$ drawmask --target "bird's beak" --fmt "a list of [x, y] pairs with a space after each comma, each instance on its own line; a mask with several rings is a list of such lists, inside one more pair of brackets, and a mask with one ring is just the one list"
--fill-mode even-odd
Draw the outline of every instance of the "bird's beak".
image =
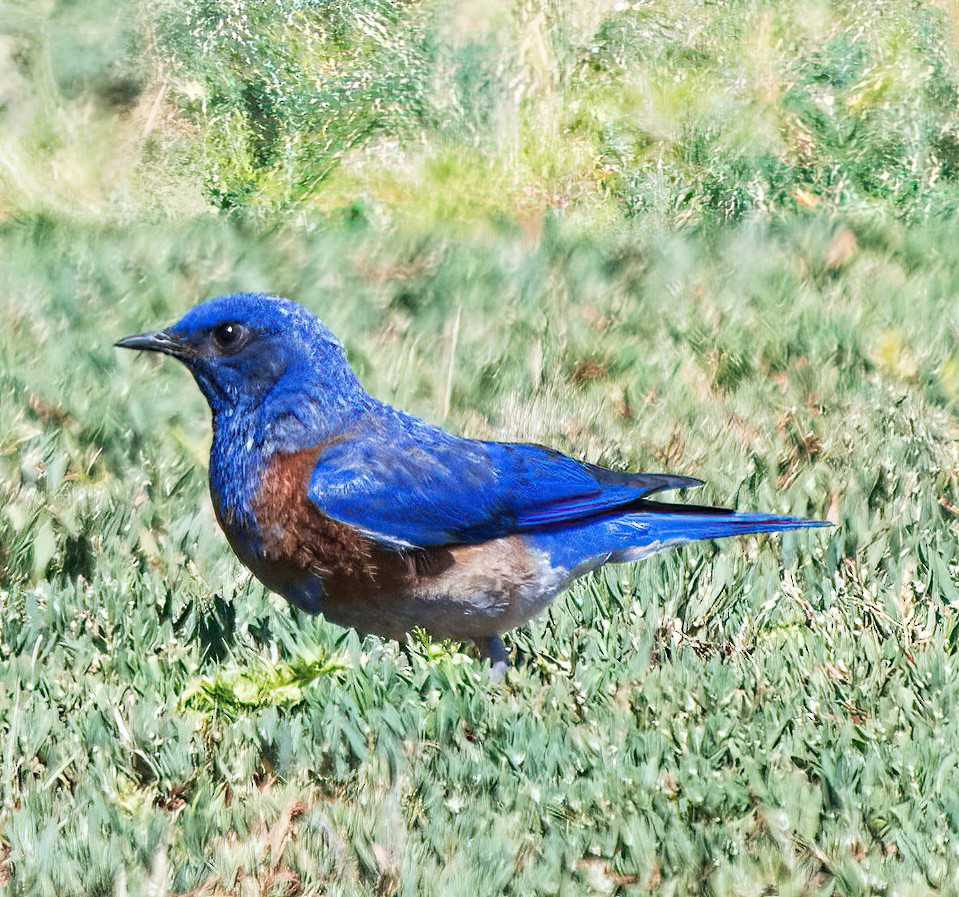
[[116, 342], [114, 347], [136, 350], [156, 352], [182, 358], [187, 352], [187, 347], [183, 340], [168, 332], [163, 330], [153, 332], [128, 336]]

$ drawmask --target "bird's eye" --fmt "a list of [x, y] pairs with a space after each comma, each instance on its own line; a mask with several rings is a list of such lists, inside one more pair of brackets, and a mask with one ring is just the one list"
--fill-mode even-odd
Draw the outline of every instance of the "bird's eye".
[[211, 338], [216, 349], [223, 354], [231, 354], [240, 350], [246, 343], [249, 337], [249, 330], [241, 324], [233, 323], [223, 323], [216, 326], [212, 331]]

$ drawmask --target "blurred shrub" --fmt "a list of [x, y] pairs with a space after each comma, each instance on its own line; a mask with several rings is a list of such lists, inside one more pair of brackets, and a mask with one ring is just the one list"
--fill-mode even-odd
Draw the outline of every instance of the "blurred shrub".
[[724, 224], [752, 216], [774, 217], [817, 208], [889, 213], [907, 219], [951, 214], [956, 206], [959, 121], [959, 58], [946, 13], [910, 4], [780, 4], [723, 3], [696, 10], [696, 4], [641, 4], [612, 14], [600, 25], [583, 81], [603, 80], [606, 102], [622, 100], [624, 81], [641, 95], [615, 115], [604, 115], [601, 148], [608, 190], [631, 216], [663, 214], [670, 223]]
[[155, 21], [161, 64], [175, 73], [184, 110], [202, 122], [206, 150], [208, 191], [217, 205], [228, 209], [259, 201], [285, 204], [311, 196], [345, 153], [376, 135], [400, 133], [428, 121], [427, 87], [431, 70], [432, 52], [426, 14], [417, 4], [395, 4], [378, 0], [353, 0], [344, 4], [295, 0], [266, 4], [249, 0], [197, 0], [186, 3], [167, 3], [157, 11]]

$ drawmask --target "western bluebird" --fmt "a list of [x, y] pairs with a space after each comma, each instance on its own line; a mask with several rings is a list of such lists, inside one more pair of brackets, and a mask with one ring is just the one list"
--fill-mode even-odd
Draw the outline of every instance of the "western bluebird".
[[416, 626], [436, 636], [473, 641], [498, 676], [508, 667], [508, 656], [499, 635], [531, 619], [574, 579], [605, 564], [634, 561], [691, 540], [826, 525], [819, 521], [649, 500], [653, 493], [702, 485], [698, 480], [678, 475], [617, 472], [575, 460], [543, 446], [464, 439], [380, 402], [364, 390], [347, 361], [342, 345], [312, 313], [293, 302], [257, 293], [219, 297], [196, 306], [169, 329], [120, 339], [118, 347], [161, 352], [185, 363], [212, 409], [213, 435], [209, 475], [216, 516], [238, 558], [267, 586], [307, 612], [319, 613], [338, 624], [400, 640]]

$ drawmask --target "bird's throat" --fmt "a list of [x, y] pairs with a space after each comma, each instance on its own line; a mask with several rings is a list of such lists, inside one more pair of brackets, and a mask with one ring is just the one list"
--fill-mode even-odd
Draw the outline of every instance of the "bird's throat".
[[256, 420], [250, 416], [239, 413], [214, 414], [209, 476], [211, 494], [221, 526], [232, 537], [231, 530], [255, 532], [253, 505], [258, 489], [265, 458], [262, 440], [256, 430]]

